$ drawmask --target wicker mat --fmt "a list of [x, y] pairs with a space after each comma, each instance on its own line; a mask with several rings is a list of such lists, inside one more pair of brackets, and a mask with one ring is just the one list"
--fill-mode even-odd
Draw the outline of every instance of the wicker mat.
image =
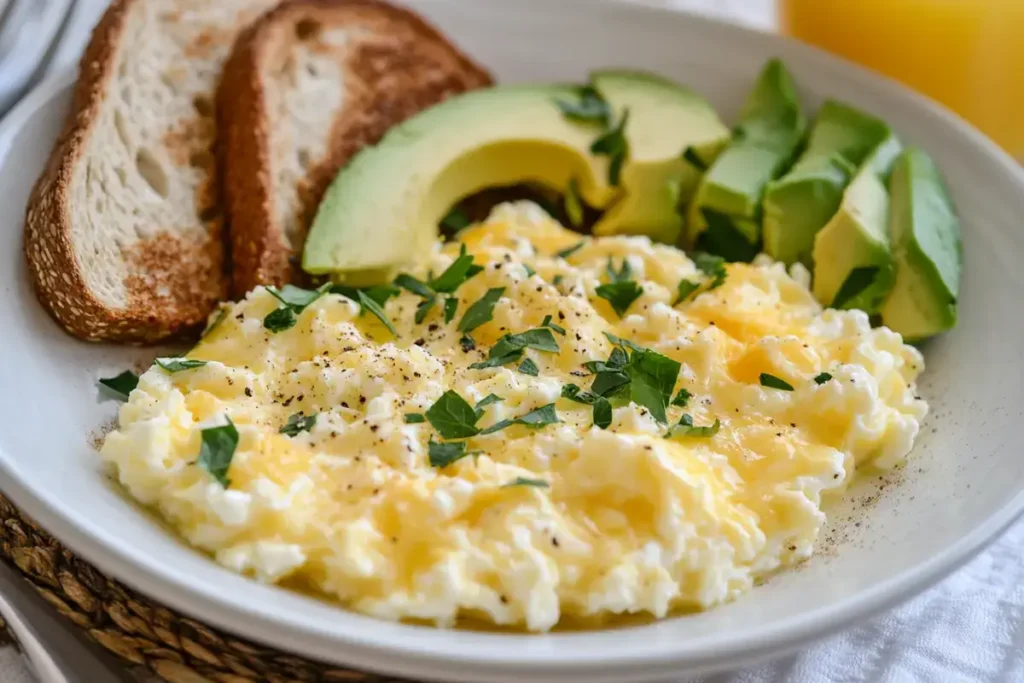
[[199, 683], [206, 681], [225, 683], [316, 681], [333, 682], [387, 683], [400, 680], [325, 665], [254, 644], [209, 627], [177, 613], [102, 574], [91, 565], [75, 556], [0, 496], [0, 558], [10, 562], [29, 580], [42, 596], [76, 627], [84, 630], [98, 643], [121, 658], [134, 673], [177, 683]]

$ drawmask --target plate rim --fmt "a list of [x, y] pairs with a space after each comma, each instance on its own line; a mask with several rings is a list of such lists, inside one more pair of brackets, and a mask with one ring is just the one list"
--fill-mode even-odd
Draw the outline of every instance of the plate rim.
[[[1024, 490], [1017, 494], [973, 529], [925, 561], [830, 606], [815, 608], [781, 620], [761, 631], [721, 635], [713, 648], [696, 650], [684, 643], [652, 653], [602, 655], [601, 651], [567, 658], [564, 654], [524, 661], [510, 647], [507, 656], [476, 656], [471, 652], [412, 647], [371, 635], [333, 632], [304, 626], [298, 619], [234, 601], [208, 586], [187, 583], [165, 568], [158, 558], [133, 554], [131, 547], [86, 517], [78, 516], [23, 480], [14, 460], [0, 448], [0, 471], [4, 476], [4, 495], [68, 548], [119, 581], [171, 607], [233, 634], [328, 662], [408, 676], [443, 677], [448, 680], [518, 680], [521, 675], [542, 674], [578, 677], [582, 680], [639, 680], [684, 669], [690, 675], [750, 664], [824, 638], [904, 602], [962, 566], [1024, 514]], [[934, 116], [1014, 179], [1024, 195], [1024, 170], [1005, 152], [963, 119], [926, 97], [909, 90], [890, 79], [802, 43], [790, 48], [804, 53], [801, 58], [820, 63], [914, 108], [916, 114]], [[0, 121], [0, 159], [7, 160], [13, 138], [31, 117], [74, 82], [73, 68], [47, 78]], [[682, 16], [707, 31], [721, 33], [726, 41], [754, 38], [796, 44], [791, 39], [680, 8], [658, 4], [651, 0], [630, 0], [629, 9]], [[624, 8], [621, 0], [567, 0], [577, 4]]]

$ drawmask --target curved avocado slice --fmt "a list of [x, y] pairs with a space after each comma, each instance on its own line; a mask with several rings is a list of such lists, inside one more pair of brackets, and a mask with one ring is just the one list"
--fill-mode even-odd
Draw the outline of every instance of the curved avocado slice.
[[491, 186], [536, 182], [564, 190], [575, 178], [581, 195], [591, 206], [605, 207], [617, 193], [608, 183], [608, 158], [590, 155], [590, 146], [601, 130], [592, 124], [575, 122], [564, 117], [556, 102], [578, 99], [580, 89], [569, 86], [507, 86], [464, 93], [423, 111], [391, 130], [376, 146], [365, 148], [335, 178], [321, 202], [307, 238], [303, 255], [303, 268], [311, 274], [380, 274], [429, 250], [436, 239], [438, 223], [459, 199]]
[[682, 231], [683, 219], [678, 211], [693, 195], [702, 172], [683, 157], [688, 152], [707, 164], [716, 158], [729, 139], [729, 131], [708, 102], [688, 88], [652, 74], [629, 71], [609, 70], [593, 73], [591, 84], [617, 115], [629, 109], [625, 131], [629, 152], [621, 177], [622, 196], [593, 227], [596, 235], [629, 234], [646, 235], [657, 241], [675, 245]]
[[909, 148], [895, 161], [889, 183], [892, 200], [890, 227], [896, 262], [896, 283], [881, 310], [882, 323], [909, 341], [917, 341], [955, 327], [957, 320], [957, 305], [962, 258], [962, 247], [959, 221], [938, 169], [928, 155], [916, 148]]
[[838, 211], [815, 237], [813, 253], [814, 269], [813, 294], [823, 305], [843, 309], [859, 309], [871, 314], [878, 311], [895, 282], [896, 270], [889, 238], [890, 198], [885, 183], [894, 160], [900, 151], [900, 143], [891, 134], [865, 162], [845, 191]]
[[761, 240], [761, 202], [765, 187], [791, 163], [805, 130], [806, 125], [793, 78], [780, 60], [772, 59], [764, 66], [743, 107], [733, 140], [706, 172], [689, 207], [687, 217], [687, 241], [690, 246], [721, 255], [730, 260], [749, 260], [758, 253]]
[[883, 121], [839, 102], [830, 100], [825, 102], [814, 120], [805, 151], [787, 174], [767, 186], [763, 203], [763, 236], [765, 252], [788, 265], [800, 261], [810, 268], [815, 236], [839, 208], [845, 188], [865, 159], [891, 135], [889, 128]]

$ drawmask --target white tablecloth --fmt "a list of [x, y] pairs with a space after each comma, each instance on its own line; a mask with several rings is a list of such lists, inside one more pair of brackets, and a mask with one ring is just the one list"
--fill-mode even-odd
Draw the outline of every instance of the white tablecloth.
[[[985, 553], [950, 578], [909, 603], [864, 626], [842, 634], [808, 650], [754, 668], [711, 677], [702, 683], [794, 683], [802, 681], [855, 683], [968, 682], [1024, 682], [1024, 523], [1020, 523]], [[664, 0], [769, 30], [773, 25], [773, 0]], [[79, 0], [71, 36], [56, 53], [55, 70], [75, 61], [87, 39], [89, 30], [108, 0]], [[12, 649], [0, 650], [0, 683], [31, 683], [19, 657]]]

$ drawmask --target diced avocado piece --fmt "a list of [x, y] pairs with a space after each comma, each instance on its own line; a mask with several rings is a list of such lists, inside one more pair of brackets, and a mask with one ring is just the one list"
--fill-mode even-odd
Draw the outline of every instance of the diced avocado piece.
[[885, 183], [893, 162], [901, 147], [895, 136], [889, 136], [864, 163], [845, 191], [838, 211], [815, 237], [813, 253], [814, 268], [813, 293], [823, 305], [844, 309], [860, 309], [870, 314], [877, 312], [894, 284], [896, 272], [889, 236], [890, 199]]
[[790, 264], [799, 261], [810, 267], [815, 235], [837, 211], [843, 196], [843, 191], [867, 156], [891, 135], [889, 128], [882, 120], [830, 99], [822, 106], [812, 126], [806, 148], [792, 169], [781, 178], [769, 184], [763, 202], [763, 229], [764, 251], [777, 260]]
[[882, 323], [908, 340], [914, 342], [953, 328], [957, 321], [957, 305], [962, 258], [962, 247], [959, 220], [940, 174], [932, 160], [921, 149], [909, 148], [895, 161], [889, 183], [892, 204], [890, 227], [896, 264], [896, 283], [881, 310]]
[[335, 178], [321, 202], [307, 238], [303, 256], [303, 269], [314, 274], [331, 274], [343, 279], [349, 274], [385, 273], [426, 253], [437, 238], [437, 225], [457, 201], [487, 187], [536, 182], [564, 191], [574, 179], [584, 200], [593, 207], [605, 207], [618, 192], [608, 184], [608, 158], [590, 155], [590, 145], [600, 133], [600, 126], [573, 121], [564, 116], [556, 102], [579, 100], [579, 89], [571, 86], [506, 86], [463, 93], [425, 110], [392, 129], [377, 145], [363, 149]]
[[633, 234], [646, 235], [657, 241], [675, 244], [681, 235], [683, 223], [678, 207], [688, 201], [694, 192], [701, 174], [699, 169], [683, 158], [687, 150], [706, 164], [715, 159], [729, 139], [729, 131], [708, 102], [688, 88], [654, 75], [628, 71], [601, 71], [592, 75], [592, 84], [618, 118], [628, 107], [630, 116], [624, 132], [629, 144], [628, 160], [622, 170], [621, 183], [622, 195], [593, 227], [596, 235]]
[[790, 163], [803, 136], [806, 125], [793, 79], [781, 61], [774, 58], [765, 65], [745, 103], [732, 142], [710, 167], [700, 182], [695, 196], [689, 206], [687, 218], [687, 245], [735, 260], [748, 260], [758, 253], [761, 240], [761, 202], [766, 185], [780, 174]]

